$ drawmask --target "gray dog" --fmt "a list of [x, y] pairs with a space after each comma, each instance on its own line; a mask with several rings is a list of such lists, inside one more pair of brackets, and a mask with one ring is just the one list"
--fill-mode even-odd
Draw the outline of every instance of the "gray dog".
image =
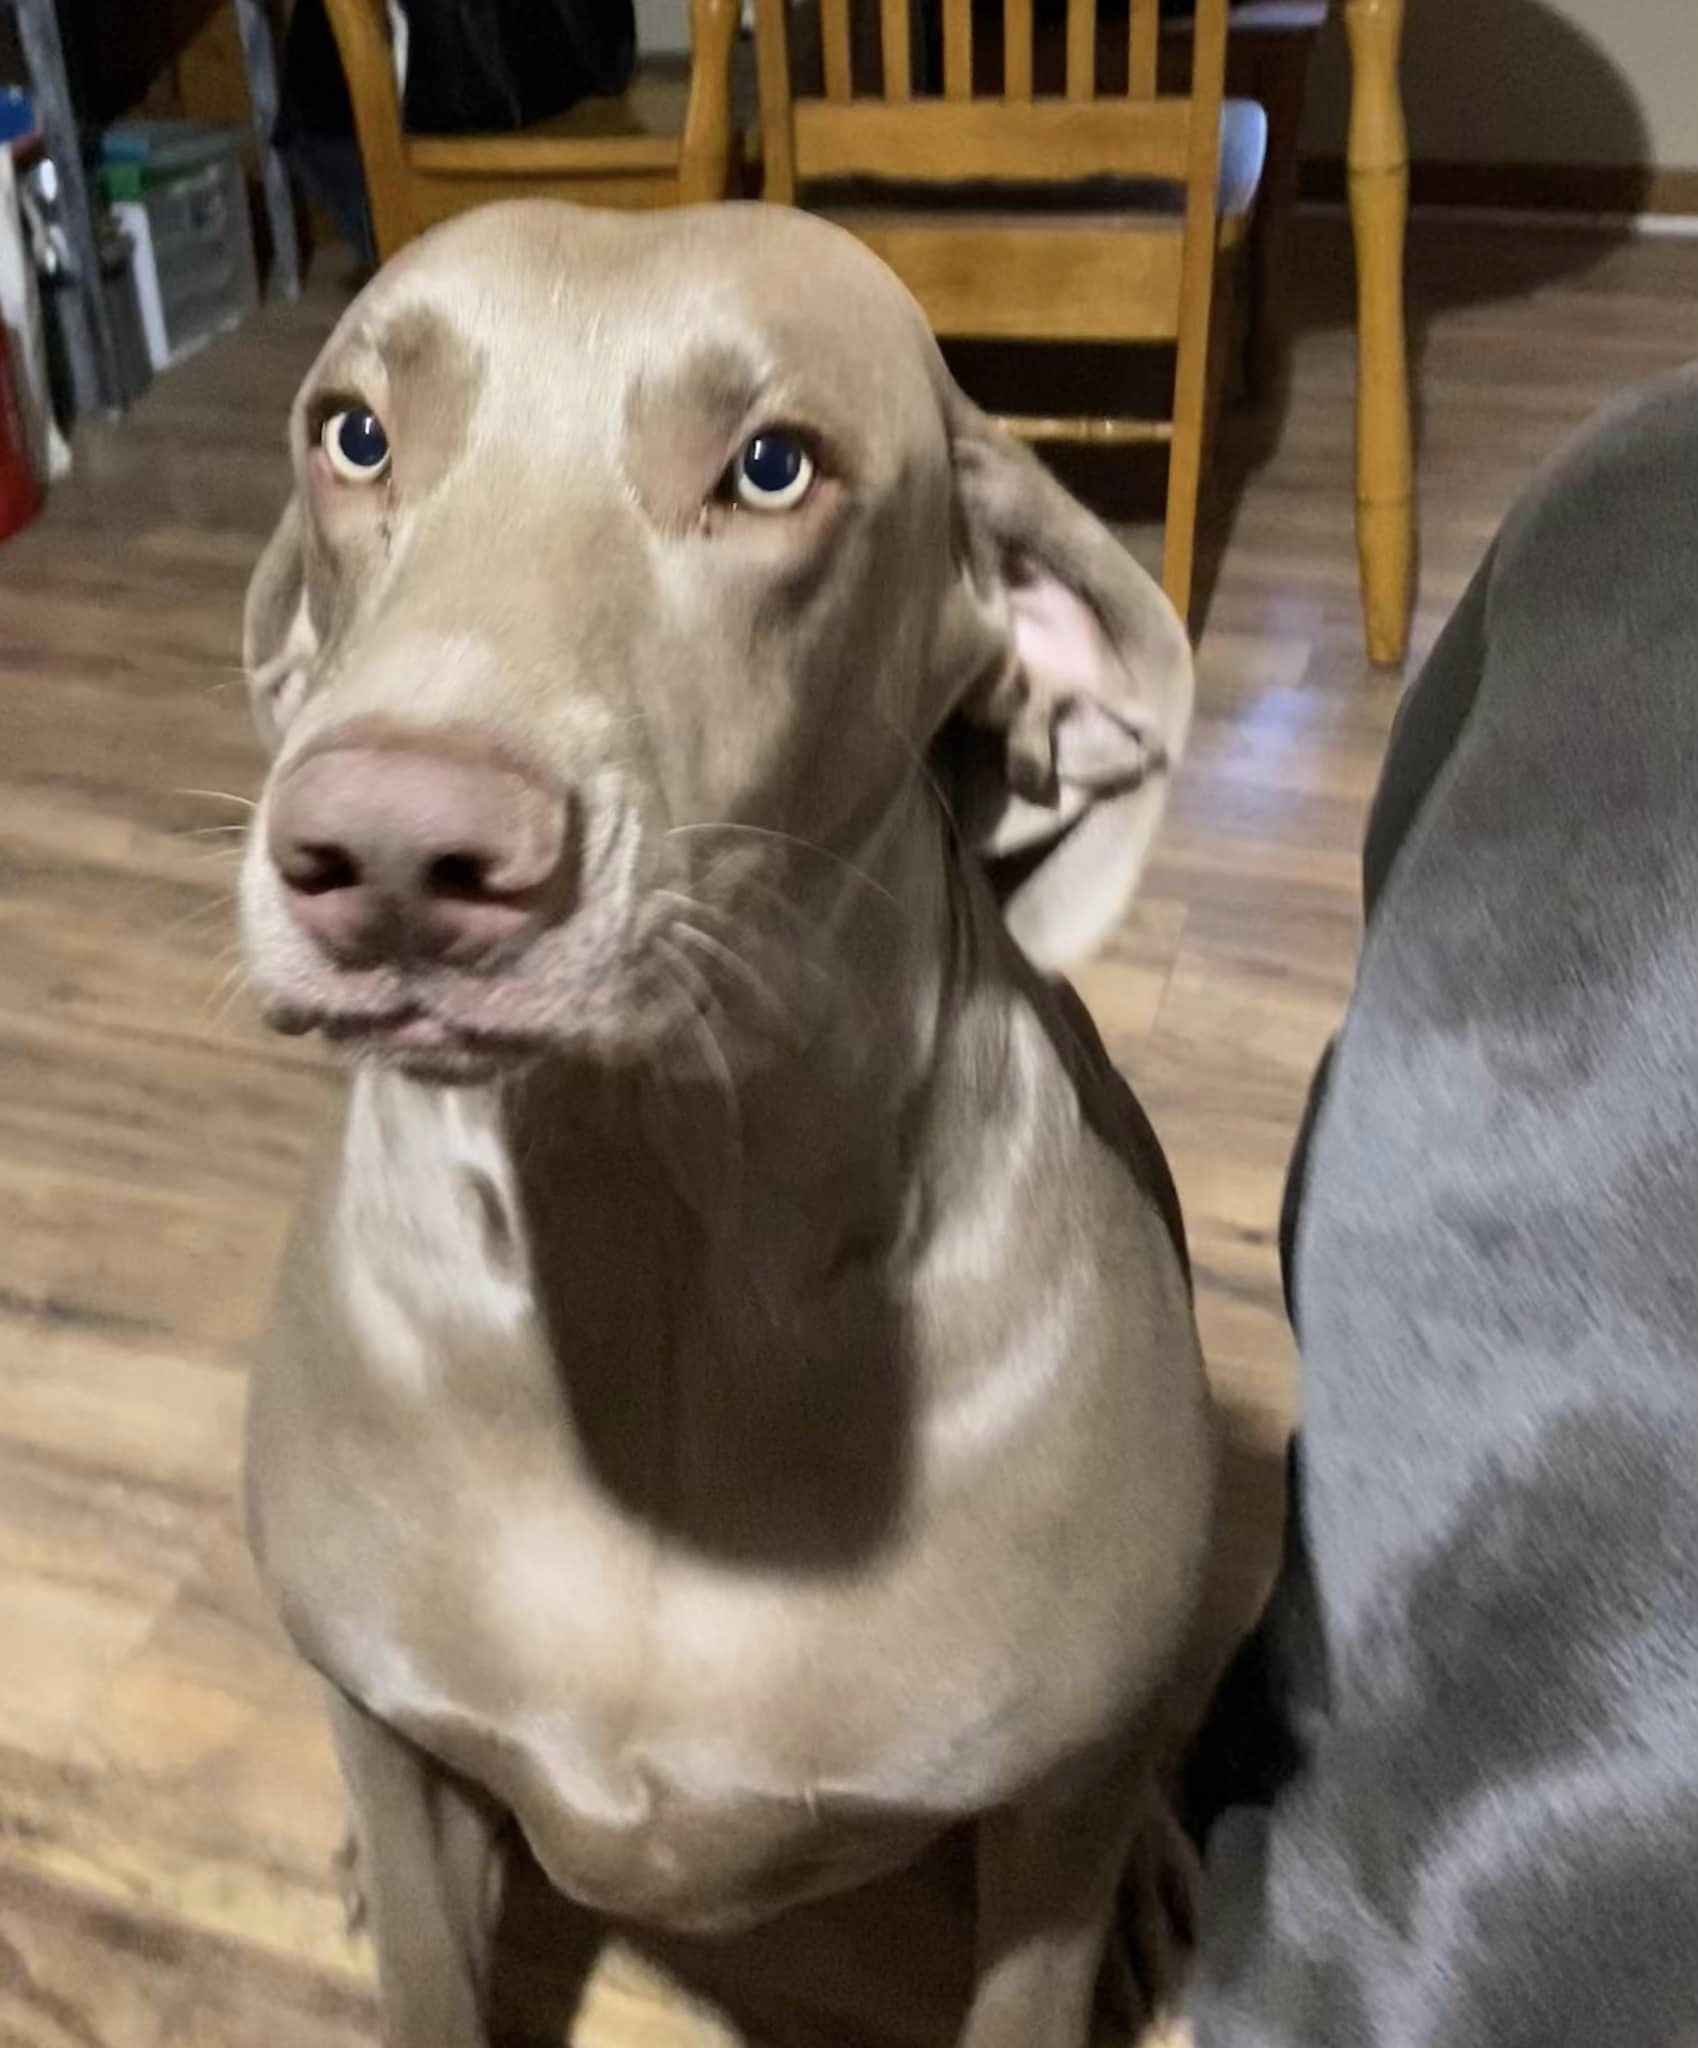
[[1365, 865], [1369, 928], [1359, 983], [1292, 1179], [1285, 1238], [1305, 1376], [1303, 1451], [1283, 1579], [1270, 1618], [1225, 1687], [1192, 1776], [1210, 1846], [1196, 2014], [1199, 2048], [1691, 2048], [1698, 2040], [1698, 380], [1689, 376], [1624, 410], [1551, 471], [1510, 518], [1402, 712], [1369, 829]]
[[297, 1227], [250, 1411], [251, 1537], [290, 1633], [324, 1678], [356, 1820], [391, 2048], [483, 2048], [490, 1921], [509, 1820], [562, 1894], [592, 1914], [699, 1932], [733, 1929], [894, 1867], [957, 1822], [977, 1823], [978, 1959], [969, 2048], [1081, 2048], [1116, 1893], [1151, 1793], [1152, 1727], [1194, 1610], [1210, 1521], [1212, 1442], [1177, 1217], [1161, 1156], [1075, 1001], [1033, 967], [1090, 945], [1125, 907], [1190, 716], [1190, 653], [1174, 612], [1105, 531], [956, 392], [911, 300], [871, 256], [824, 224], [775, 208], [631, 218], [531, 202], [468, 217], [416, 244], [357, 301], [308, 376], [292, 417], [296, 492], [249, 593], [248, 660], [273, 757], [243, 879], [247, 953], [270, 1020], [347, 1044], [359, 1055], [344, 1124]]

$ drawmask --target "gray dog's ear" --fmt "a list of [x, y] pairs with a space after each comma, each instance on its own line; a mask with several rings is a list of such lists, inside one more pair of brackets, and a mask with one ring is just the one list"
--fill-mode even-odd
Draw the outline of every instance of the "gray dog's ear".
[[318, 650], [319, 639], [310, 614], [307, 585], [307, 528], [298, 499], [292, 496], [250, 579], [243, 611], [243, 655], [256, 727], [267, 749], [274, 751], [305, 694], [307, 668]]
[[1109, 935], [1129, 904], [1164, 810], [1169, 776], [1185, 746], [1194, 695], [1191, 650], [1183, 624], [1160, 588], [1103, 526], [1023, 447], [952, 393], [953, 457], [962, 530], [964, 587], [958, 594], [974, 616], [969, 635], [951, 634], [955, 649], [974, 649], [944, 747], [958, 822], [1000, 889], [1010, 930], [1029, 957], [1044, 968], [1061, 968], [1089, 954]]

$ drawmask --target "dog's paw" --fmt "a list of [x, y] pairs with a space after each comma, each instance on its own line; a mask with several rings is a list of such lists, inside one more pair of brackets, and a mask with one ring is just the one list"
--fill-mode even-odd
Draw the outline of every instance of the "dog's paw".
[[1146, 2028], [1174, 2020], [1196, 1938], [1196, 1906], [1200, 1875], [1196, 1852], [1165, 1799], [1152, 1798], [1140, 1821], [1125, 1867], [1105, 1989], [1116, 2004], [1124, 2003], [1132, 2040], [1144, 2040]]
[[332, 1856], [332, 1866], [344, 1913], [345, 1931], [350, 1938], [360, 1935], [367, 1928], [369, 1912], [363, 1872], [363, 1860], [356, 1830], [350, 1820]]

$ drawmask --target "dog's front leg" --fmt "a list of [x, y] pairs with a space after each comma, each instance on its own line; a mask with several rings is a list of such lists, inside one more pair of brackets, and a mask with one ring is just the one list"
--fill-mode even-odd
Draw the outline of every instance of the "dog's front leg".
[[351, 1804], [364, 1894], [365, 1916], [376, 1950], [385, 2048], [490, 2048], [484, 2005], [487, 1966], [499, 1899], [499, 1813], [430, 1757], [334, 1690], [328, 1695], [333, 1734]]
[[976, 1985], [958, 2048], [1085, 2048], [1091, 2035], [1096, 1988], [1139, 1807], [1137, 1771], [1121, 1765], [981, 1819], [977, 1833]]

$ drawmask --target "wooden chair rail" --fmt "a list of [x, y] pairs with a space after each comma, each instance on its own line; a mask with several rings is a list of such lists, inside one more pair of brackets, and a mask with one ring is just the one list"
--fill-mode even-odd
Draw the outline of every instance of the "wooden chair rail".
[[1138, 108], [1135, 120], [1124, 102], [914, 100], [903, 104], [870, 99], [843, 103], [828, 100], [798, 101], [794, 109], [793, 148], [807, 178], [817, 180], [884, 175], [907, 183], [993, 181], [1060, 184], [1094, 177], [1183, 181], [1189, 163], [1192, 109], [1185, 99], [1156, 100]]

